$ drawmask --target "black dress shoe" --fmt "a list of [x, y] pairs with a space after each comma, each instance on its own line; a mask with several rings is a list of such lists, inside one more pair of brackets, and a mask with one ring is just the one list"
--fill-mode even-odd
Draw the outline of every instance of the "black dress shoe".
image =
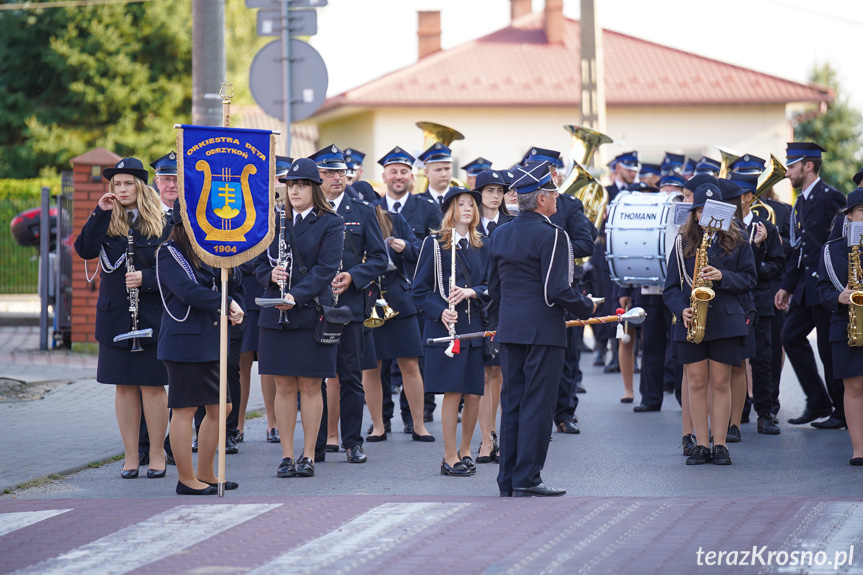
[[471, 457], [467, 456], [461, 457], [459, 452], [457, 452], [461, 462], [467, 467], [469, 471], [472, 475], [476, 473], [477, 468], [475, 463]]
[[176, 494], [181, 495], [217, 495], [218, 491], [217, 487], [209, 485], [205, 488], [199, 489], [193, 489], [178, 481], [176, 488]]
[[166, 469], [159, 470], [149, 469], [148, 468], [147, 474], [147, 478], [164, 478], [166, 475]]
[[[478, 455], [475, 461], [476, 464], [485, 464], [493, 462], [495, 459], [495, 455], [496, 447], [494, 443], [492, 443], [492, 449], [489, 455], [487, 456]], [[482, 449], [482, 441], [477, 448], [478, 454]]]
[[725, 445], [715, 445], [712, 450], [711, 454], [714, 465], [731, 465], [732, 463], [728, 449]]
[[339, 450], [339, 445], [337, 444], [326, 444], [325, 447], [325, 451], [328, 453], [337, 453]]
[[778, 415], [776, 414], [771, 414], [771, 419], [774, 425], [778, 425], [779, 421]]
[[244, 441], [244, 432], [241, 431], [236, 433], [235, 439], [236, 443], [243, 443]]
[[[391, 423], [389, 422], [385, 422], [384, 424], [384, 428], [387, 433], [391, 432]], [[372, 425], [371, 423], [367, 429], [367, 435], [371, 435], [374, 429], [373, 423]]]
[[364, 453], [362, 446], [357, 445], [356, 447], [350, 448], [346, 450], [347, 458], [348, 463], [364, 463], [367, 461], [367, 457]]
[[232, 434], [227, 434], [225, 442], [225, 454], [238, 454], [238, 446], [234, 437]]
[[136, 478], [139, 476], [139, 472], [138, 468], [134, 468], [136, 469], [128, 470], [122, 470], [121, 473], [121, 478], [126, 479], [131, 479]]
[[580, 394], [586, 393], [586, 389], [579, 383], [575, 384], [574, 392], [577, 393], [582, 393]]
[[277, 477], [282, 478], [297, 477], [297, 470], [293, 461], [291, 458], [283, 458], [280, 464], [277, 469]]
[[710, 451], [707, 447], [700, 445], [696, 445], [689, 456], [686, 461], [686, 465], [699, 465], [709, 463], [712, 461], [712, 456]]
[[441, 475], [461, 477], [470, 477], [471, 474], [468, 468], [460, 461], [451, 466], [443, 459], [441, 465]]
[[562, 496], [567, 492], [563, 489], [547, 487], [543, 482], [538, 485], [533, 487], [513, 487], [513, 497], [543, 497]]
[[403, 433], [408, 435], [413, 434], [414, 430], [414, 426], [412, 422], [407, 422], [409, 423], [404, 423], [403, 429]]
[[310, 458], [306, 457], [301, 457], [298, 461], [296, 468], [296, 477], [313, 477], [315, 473], [314, 468], [314, 462]]
[[757, 432], [761, 434], [777, 435], [780, 434], [780, 428], [773, 423], [772, 417], [767, 416], [763, 417], [759, 417], [757, 421]]
[[172, 454], [168, 453], [166, 453], [166, 464], [169, 465], [175, 466], [176, 464], [175, 460]]
[[367, 442], [373, 442], [371, 443], [385, 441], [387, 440], [387, 434], [385, 431], [383, 434], [379, 435], [369, 435], [365, 438]]
[[727, 431], [726, 442], [729, 443], [736, 443], [742, 440], [739, 427], [736, 425], [731, 425]]
[[628, 404], [633, 403], [633, 398], [631, 397], [624, 397], [620, 398], [620, 400], [621, 403]]
[[691, 455], [693, 450], [697, 443], [695, 435], [691, 434], [683, 435], [682, 441], [683, 451], [683, 455], [687, 457]]
[[616, 361], [608, 365], [603, 368], [603, 373], [618, 373], [620, 372], [620, 368], [619, 363]]
[[148, 452], [143, 451], [139, 451], [139, 466], [143, 466], [148, 465], [149, 461], [149, 456]]
[[593, 366], [597, 367], [601, 367], [605, 365], [605, 350], [600, 350], [596, 352], [593, 362]]
[[280, 443], [280, 438], [279, 433], [277, 428], [267, 429], [266, 440], [269, 443]]
[[431, 422], [434, 421], [434, 413], [432, 412], [426, 411], [425, 413], [424, 411], [423, 421], [427, 423], [427, 422]]
[[570, 434], [579, 434], [580, 430], [576, 424], [571, 420], [566, 420], [556, 425], [556, 430], [561, 433]]
[[816, 410], [810, 410], [807, 406], [802, 415], [796, 418], [789, 419], [787, 422], [796, 425], [808, 423], [831, 415], [831, 409], [827, 408]]
[[435, 437], [431, 435], [421, 435], [415, 432], [412, 432], [412, 440], [422, 442], [435, 442]]
[[817, 429], [842, 429], [847, 427], [847, 423], [845, 421], [838, 419], [834, 417], [831, 417], [824, 421], [816, 422], [811, 423], [811, 426]]
[[513, 496], [513, 492], [511, 491], [500, 491], [500, 497], [511, 497]]
[[[226, 479], [225, 486], [225, 490], [234, 490], [238, 489], [238, 483], [231, 481], [227, 481]], [[218, 484], [216, 483], [204, 482], [211, 486], [218, 488]]]
[[194, 453], [198, 451], [198, 440], [197, 436], [193, 439], [192, 444], [192, 452]]
[[641, 403], [640, 405], [633, 407], [633, 411], [638, 413], [647, 412], [656, 412], [660, 411], [660, 406], [653, 406]]
[[853, 466], [863, 466], [863, 457], [854, 457], [849, 460], [849, 464]]

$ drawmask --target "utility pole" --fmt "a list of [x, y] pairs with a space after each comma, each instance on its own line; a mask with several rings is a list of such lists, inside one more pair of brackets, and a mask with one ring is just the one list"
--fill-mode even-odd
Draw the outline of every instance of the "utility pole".
[[[581, 0], [580, 34], [581, 46], [581, 124], [586, 127], [604, 133], [606, 132], [606, 116], [604, 66], [604, 54], [602, 33], [597, 14], [597, 0]], [[600, 162], [599, 158], [594, 158], [595, 165]]]
[[196, 125], [221, 126], [223, 121], [221, 98], [207, 98], [206, 94], [218, 94], [222, 82], [226, 81], [225, 14], [225, 0], [192, 0], [193, 36], [192, 67], [192, 123]]

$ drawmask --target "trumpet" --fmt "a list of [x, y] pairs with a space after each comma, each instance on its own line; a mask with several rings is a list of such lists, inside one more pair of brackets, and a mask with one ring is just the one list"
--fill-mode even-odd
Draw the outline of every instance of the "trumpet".
[[[399, 312], [391, 308], [384, 296], [387, 290], [381, 289], [380, 296], [375, 302], [370, 315], [367, 319], [363, 321], [363, 326], [370, 328], [374, 328], [382, 326], [385, 322], [397, 316]], [[379, 315], [377, 310], [379, 306], [383, 312], [383, 316]]]
[[[140, 352], [144, 350], [139, 340], [142, 338], [152, 337], [153, 333], [152, 328], [140, 330], [138, 328], [139, 294], [139, 288], [127, 288], [129, 304], [129, 311], [131, 315], [132, 327], [131, 331], [114, 337], [112, 341], [117, 342], [129, 339], [132, 339], [132, 343], [131, 352]], [[133, 228], [130, 227], [127, 237], [126, 264], [126, 269], [127, 273], [135, 272], [134, 259], [134, 247]]]
[[751, 210], [761, 209], [765, 211], [767, 215], [766, 217], [772, 224], [776, 225], [776, 217], [775, 210], [769, 205], [765, 203], [760, 199], [761, 195], [769, 190], [780, 181], [785, 178], [787, 168], [771, 152], [770, 159], [770, 167], [761, 174], [756, 188], [755, 199], [750, 206]]

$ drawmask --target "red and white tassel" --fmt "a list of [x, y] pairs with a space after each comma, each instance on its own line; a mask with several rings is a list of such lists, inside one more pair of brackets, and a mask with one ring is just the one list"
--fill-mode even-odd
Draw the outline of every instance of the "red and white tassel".
[[454, 338], [449, 344], [446, 350], [445, 349], [445, 354], [449, 357], [453, 357], [455, 355], [460, 353], [460, 340]]

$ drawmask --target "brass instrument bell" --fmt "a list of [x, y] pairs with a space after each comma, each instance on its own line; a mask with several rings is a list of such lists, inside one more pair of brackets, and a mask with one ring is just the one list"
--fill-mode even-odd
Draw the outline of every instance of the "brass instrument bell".
[[729, 175], [731, 166], [741, 155], [719, 146], [715, 146], [721, 155], [721, 159], [720, 172], [718, 178], [723, 179]]
[[375, 304], [369, 317], [363, 321], [363, 325], [368, 328], [376, 328], [381, 326], [385, 323], [385, 319], [380, 317], [377, 312], [377, 304]]
[[[421, 121], [414, 124], [422, 130], [424, 139], [422, 149], [426, 150], [435, 143], [440, 143], [449, 147], [453, 141], [460, 140], [464, 140], [464, 135], [458, 131], [441, 124]], [[415, 179], [414, 187], [412, 192], [415, 194], [420, 194], [426, 191], [428, 187], [428, 180], [425, 174], [425, 170], [420, 168]], [[452, 177], [450, 186], [464, 186], [464, 182]]]

